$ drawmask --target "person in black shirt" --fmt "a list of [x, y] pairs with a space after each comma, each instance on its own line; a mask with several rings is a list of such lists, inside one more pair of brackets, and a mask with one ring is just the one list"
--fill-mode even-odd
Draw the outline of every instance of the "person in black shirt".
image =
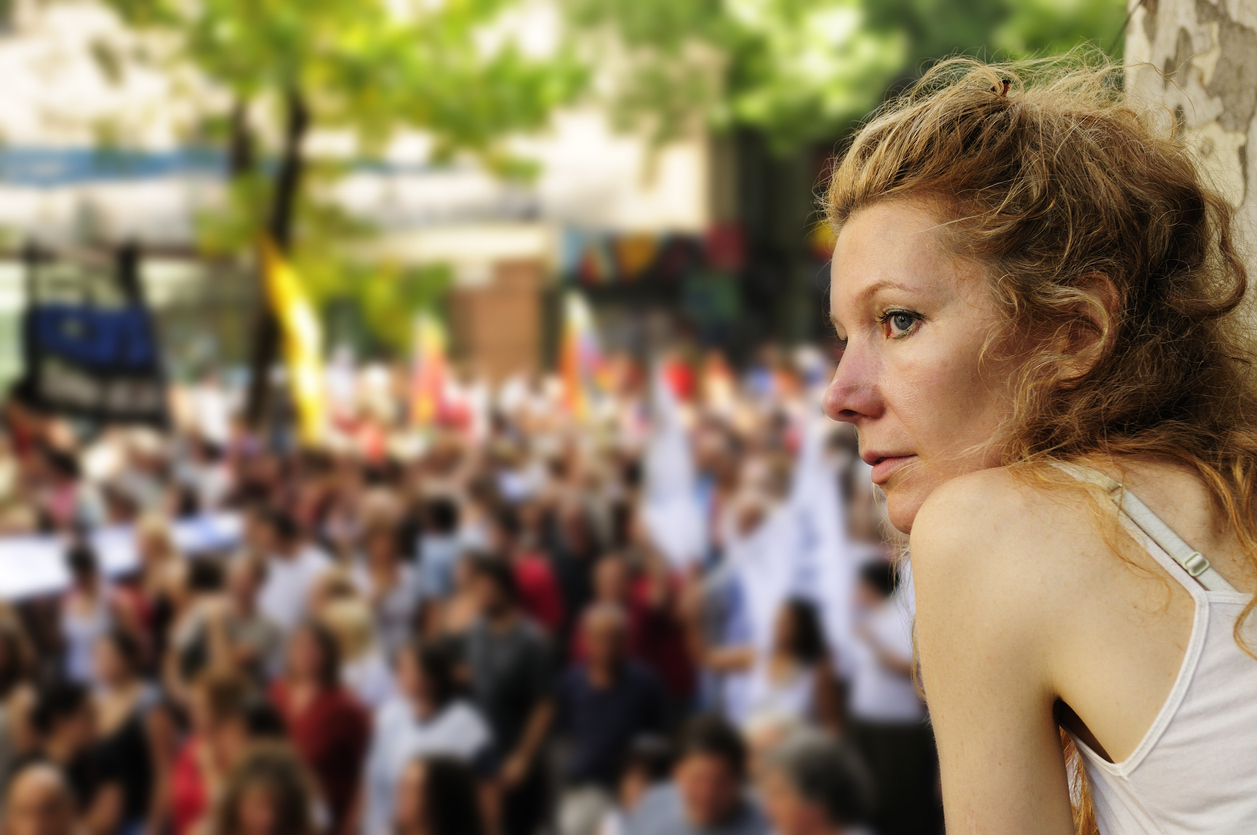
[[513, 571], [504, 559], [481, 555], [472, 559], [473, 588], [482, 615], [464, 638], [467, 669], [473, 699], [491, 727], [498, 763], [498, 786], [501, 791], [501, 831], [507, 835], [533, 835], [546, 814], [546, 780], [541, 756], [553, 716], [551, 665], [551, 649], [540, 629], [519, 610]]
[[560, 803], [559, 824], [561, 835], [589, 835], [613, 804], [617, 779], [633, 740], [644, 735], [662, 735], [667, 729], [669, 708], [663, 686], [649, 669], [626, 658], [627, 621], [623, 610], [611, 604], [598, 604], [586, 611], [581, 624], [585, 661], [569, 669], [559, 683], [557, 697], [559, 727], [567, 743], [566, 786]]
[[120, 775], [122, 765], [97, 746], [97, 725], [94, 707], [86, 687], [72, 682], [57, 682], [40, 692], [32, 717], [32, 724], [39, 739], [39, 749], [30, 761], [49, 763], [58, 767], [65, 777], [73, 798], [80, 830], [87, 835], [114, 835], [122, 820], [124, 790]]
[[113, 629], [97, 642], [94, 665], [100, 682], [93, 696], [98, 736], [95, 753], [102, 762], [126, 765], [117, 771], [122, 789], [122, 818], [124, 831], [162, 832], [168, 805], [169, 780], [177, 745], [175, 721], [156, 687], [140, 679], [141, 647], [128, 633]]

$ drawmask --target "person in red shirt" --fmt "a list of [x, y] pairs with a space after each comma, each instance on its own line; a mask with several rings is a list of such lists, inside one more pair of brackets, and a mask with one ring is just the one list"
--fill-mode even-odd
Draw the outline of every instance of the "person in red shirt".
[[210, 810], [212, 796], [248, 741], [248, 715], [250, 700], [250, 686], [246, 678], [224, 671], [210, 670], [198, 678], [189, 695], [189, 707], [192, 729], [176, 756], [170, 779], [170, 804], [171, 826], [174, 835], [186, 835], [197, 831]]
[[[644, 556], [645, 567], [637, 573], [627, 555], [613, 552], [600, 557], [594, 571], [594, 598], [589, 606], [610, 605], [622, 608], [627, 615], [626, 653], [653, 670], [673, 698], [684, 701], [694, 693], [694, 668], [683, 624], [676, 613], [677, 583], [656, 557]], [[582, 633], [579, 629], [574, 635], [570, 649], [573, 662], [580, 663], [586, 659]]]
[[331, 632], [321, 624], [311, 621], [301, 625], [293, 632], [288, 645], [287, 669], [284, 676], [272, 685], [269, 696], [285, 721], [292, 743], [318, 783], [327, 805], [333, 835], [349, 835], [351, 812], [360, 783], [371, 731], [369, 713], [342, 684], [338, 646]]
[[507, 505], [498, 509], [494, 518], [492, 546], [495, 552], [508, 559], [514, 573], [521, 609], [551, 635], [556, 635], [564, 623], [564, 603], [560, 589], [549, 560], [537, 550], [531, 537], [524, 537], [519, 511], [513, 506]]

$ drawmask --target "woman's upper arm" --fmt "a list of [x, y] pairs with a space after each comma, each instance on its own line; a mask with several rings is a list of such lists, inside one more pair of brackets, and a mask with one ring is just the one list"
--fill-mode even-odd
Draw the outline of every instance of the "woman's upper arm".
[[1002, 526], [1000, 513], [991, 513], [992, 496], [972, 496], [960, 485], [925, 504], [914, 523], [911, 546], [917, 609], [917, 642], [924, 688], [939, 751], [944, 805], [949, 833], [1017, 833], [1021, 835], [1070, 835], [1074, 832], [1064, 760], [1053, 708], [1055, 699], [1045, 665], [1051, 633], [1046, 590], [1032, 560], [1018, 544], [1028, 533], [1021, 524]]

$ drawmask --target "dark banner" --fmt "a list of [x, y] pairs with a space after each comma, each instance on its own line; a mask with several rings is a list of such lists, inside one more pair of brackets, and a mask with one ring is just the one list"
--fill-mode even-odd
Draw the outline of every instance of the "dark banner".
[[138, 276], [138, 252], [129, 247], [120, 252], [114, 295], [120, 297], [115, 304], [94, 303], [90, 277], [81, 278], [80, 301], [42, 300], [38, 256], [29, 257], [28, 299], [23, 321], [25, 371], [17, 393], [27, 404], [46, 411], [77, 416], [104, 422], [136, 422], [165, 426], [168, 418], [165, 381], [154, 323], [140, 291]]

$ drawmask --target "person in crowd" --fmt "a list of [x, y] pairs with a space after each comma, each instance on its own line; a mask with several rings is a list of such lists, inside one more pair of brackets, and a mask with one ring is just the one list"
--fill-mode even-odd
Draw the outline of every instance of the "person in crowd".
[[187, 489], [192, 505], [198, 513], [210, 513], [220, 509], [233, 488], [231, 473], [223, 454], [221, 442], [198, 435], [193, 435], [188, 439], [187, 454], [184, 459], [180, 479]]
[[320, 607], [318, 613], [318, 620], [328, 628], [336, 639], [341, 655], [341, 668], [342, 682], [367, 710], [375, 710], [391, 698], [395, 689], [395, 683], [384, 652], [380, 646], [376, 630], [377, 623], [366, 601], [355, 595], [346, 595], [335, 599]]
[[557, 638], [558, 646], [569, 646], [573, 632], [579, 629], [583, 614], [593, 597], [593, 572], [600, 549], [587, 509], [579, 497], [569, 497], [559, 501], [553, 512], [551, 543], [547, 550], [551, 557], [553, 572], [559, 585], [564, 605], [564, 619]]
[[915, 663], [913, 658], [911, 588], [899, 582], [899, 571], [891, 562], [878, 559], [862, 565], [856, 589], [857, 622], [848, 708], [848, 738], [870, 770], [878, 796], [871, 820], [878, 834], [895, 835], [937, 830], [939, 813], [935, 790], [937, 767], [933, 736], [924, 706], [913, 679]]
[[169, 816], [170, 827], [174, 835], [194, 835], [204, 824], [211, 807], [211, 799], [219, 790], [226, 774], [239, 757], [250, 736], [251, 686], [246, 677], [229, 669], [210, 669], [200, 675], [189, 690], [190, 731], [184, 739], [173, 764], [170, 783]]
[[757, 715], [775, 715], [807, 722], [823, 722], [832, 726], [838, 723], [836, 680], [829, 664], [829, 652], [816, 607], [808, 601], [795, 597], [785, 601], [778, 611], [773, 630], [772, 643], [766, 652], [750, 645], [728, 646], [709, 646], [706, 639], [707, 630], [697, 623], [691, 628], [696, 655], [704, 666], [716, 673], [748, 673], [744, 709], [737, 719], [743, 723]]
[[246, 751], [229, 773], [208, 824], [197, 835], [322, 835], [325, 831], [319, 822], [322, 812], [317, 791], [301, 759], [290, 745], [278, 742], [256, 744]]
[[283, 638], [280, 628], [261, 611], [257, 600], [268, 579], [268, 567], [266, 562], [250, 553], [242, 553], [232, 560], [226, 570], [226, 602], [210, 613], [211, 652], [216, 666], [239, 669], [261, 684], [279, 670]]
[[508, 561], [514, 571], [519, 604], [523, 611], [535, 622], [546, 630], [551, 637], [556, 636], [563, 623], [563, 602], [560, 590], [549, 561], [537, 550], [531, 536], [525, 536], [519, 509], [513, 505], [504, 505], [499, 508], [494, 520], [492, 552], [500, 555]]
[[159, 835], [164, 831], [168, 810], [170, 777], [177, 748], [175, 718], [162, 700], [158, 689], [142, 678], [142, 651], [137, 641], [128, 633], [114, 628], [99, 640], [96, 647], [95, 667], [97, 684], [93, 697], [97, 726], [96, 756], [107, 762], [117, 764], [117, 773], [122, 790], [121, 831], [127, 835]]
[[225, 626], [228, 616], [228, 605], [223, 595], [224, 571], [222, 563], [212, 557], [182, 562], [171, 575], [171, 600], [174, 605], [174, 615], [166, 642], [168, 651], [162, 663], [165, 688], [168, 694], [180, 704], [187, 704], [191, 686], [205, 670], [217, 663], [232, 664], [226, 651]]
[[85, 835], [114, 835], [123, 820], [124, 791], [122, 770], [126, 764], [103, 755], [99, 748], [97, 719], [90, 692], [82, 685], [71, 681], [59, 681], [47, 686], [40, 692], [32, 714], [32, 724], [39, 740], [34, 760], [52, 763], [65, 775], [73, 798], [79, 827]]
[[642, 799], [654, 789], [667, 785], [670, 780], [675, 763], [675, 749], [670, 740], [664, 737], [646, 735], [638, 737], [633, 740], [622, 764], [616, 791], [616, 805], [605, 813], [596, 830], [597, 835], [624, 835], [627, 816], [635, 810]]
[[[492, 735], [487, 723], [475, 707], [459, 696], [453, 657], [450, 649], [442, 644], [413, 641], [397, 655], [397, 677], [400, 694], [375, 712], [374, 732], [365, 770], [363, 835], [383, 835], [387, 830], [403, 769], [416, 757], [438, 754], [470, 764], [483, 785], [492, 771]], [[493, 796], [483, 791], [486, 814], [493, 813]]]
[[290, 514], [280, 509], [271, 509], [261, 514], [255, 527], [257, 541], [254, 546], [256, 552], [265, 555], [267, 562], [267, 576], [258, 598], [258, 605], [263, 614], [285, 632], [292, 632], [309, 612], [308, 607], [310, 592], [320, 575], [331, 566], [329, 558], [319, 549], [303, 541], [300, 526]]
[[501, 789], [501, 821], [505, 835], [531, 835], [545, 814], [545, 771], [542, 752], [553, 718], [551, 649], [540, 629], [523, 614], [519, 603], [515, 571], [502, 559], [480, 555], [473, 561], [474, 587], [482, 615], [463, 639], [466, 664], [473, 699], [488, 721], [500, 767], [497, 780]]
[[65, 561], [72, 583], [60, 603], [60, 632], [64, 643], [63, 672], [66, 678], [85, 684], [94, 680], [93, 660], [96, 641], [113, 628], [124, 628], [135, 634], [139, 633], [134, 608], [102, 578], [96, 552], [88, 545], [80, 543], [71, 546], [66, 553]]
[[625, 822], [625, 835], [769, 835], [769, 825], [758, 805], [749, 795], [747, 783], [747, 752], [739, 732], [722, 718], [706, 715], [693, 718], [682, 731], [678, 747], [678, 757], [671, 783], [651, 789], [640, 800]]
[[151, 513], [141, 517], [135, 528], [135, 546], [140, 568], [133, 582], [141, 615], [144, 633], [150, 640], [151, 662], [164, 657], [165, 647], [164, 640], [174, 615], [174, 608], [169, 596], [172, 577], [178, 570], [182, 555], [178, 551], [167, 517]]
[[30, 719], [37, 693], [30, 680], [30, 653], [19, 623], [5, 619], [0, 621], [0, 783], [11, 772], [16, 763], [31, 753], [37, 745]]
[[465, 547], [459, 536], [460, 524], [460, 505], [450, 496], [433, 496], [425, 502], [422, 509], [423, 525], [417, 545], [419, 557], [419, 585], [425, 598], [432, 600], [443, 600], [449, 598], [455, 591], [455, 565], [461, 556]]
[[283, 717], [294, 745], [315, 778], [326, 802], [333, 835], [349, 835], [352, 808], [360, 783], [371, 730], [370, 716], [364, 707], [342, 682], [339, 645], [330, 630], [316, 621], [305, 621], [294, 630], [289, 639], [285, 674], [270, 687], [271, 699]]
[[[386, 521], [379, 521], [364, 530], [361, 536], [362, 548], [361, 558], [352, 566], [352, 577], [358, 589], [370, 606], [383, 650], [387, 657], [391, 657], [405, 645], [418, 626], [420, 610], [421, 582], [414, 568], [402, 559], [400, 537], [397, 526]], [[448, 595], [450, 589], [444, 589], [440, 596]]]
[[664, 735], [669, 729], [669, 706], [666, 694], [656, 676], [643, 666], [626, 658], [627, 618], [622, 610], [610, 604], [597, 604], [586, 611], [583, 622], [585, 661], [569, 669], [558, 685], [556, 700], [558, 720], [556, 727], [566, 743], [567, 766], [559, 813], [559, 831], [564, 835], [591, 835], [612, 805], [619, 771], [633, 740], [643, 735]]
[[[595, 565], [593, 579], [593, 602], [621, 607], [626, 613], [628, 622], [627, 651], [632, 657], [651, 669], [659, 676], [672, 699], [682, 703], [692, 695], [694, 682], [693, 660], [687, 640], [685, 625], [678, 612], [679, 586], [659, 555], [645, 543], [644, 534], [634, 522], [633, 542], [625, 552], [611, 552], [602, 556]], [[577, 630], [572, 637], [571, 657], [578, 662], [584, 656], [583, 631]]]
[[38, 445], [34, 459], [38, 463], [35, 499], [41, 515], [50, 529], [65, 532], [71, 532], [100, 520], [103, 514], [98, 495], [81, 479], [81, 466], [77, 457], [59, 444], [45, 442]]
[[82, 831], [76, 823], [75, 800], [65, 775], [57, 766], [47, 762], [34, 762], [21, 767], [9, 777], [4, 797], [3, 812], [0, 816], [0, 831], [5, 835], [81, 835]]
[[474, 773], [463, 760], [448, 756], [430, 755], [411, 759], [403, 770], [395, 794], [395, 810], [390, 835], [483, 835], [487, 832], [477, 794], [477, 786]]
[[451, 594], [443, 600], [437, 601], [429, 600], [425, 601], [423, 633], [434, 639], [458, 642], [464, 637], [479, 617], [479, 605], [474, 587], [474, 572], [472, 552], [466, 552], [453, 565], [453, 585]]
[[816, 730], [799, 730], [776, 746], [766, 758], [758, 780], [760, 796], [775, 835], [853, 835], [868, 822], [873, 800], [872, 782], [863, 764], [851, 748]]

